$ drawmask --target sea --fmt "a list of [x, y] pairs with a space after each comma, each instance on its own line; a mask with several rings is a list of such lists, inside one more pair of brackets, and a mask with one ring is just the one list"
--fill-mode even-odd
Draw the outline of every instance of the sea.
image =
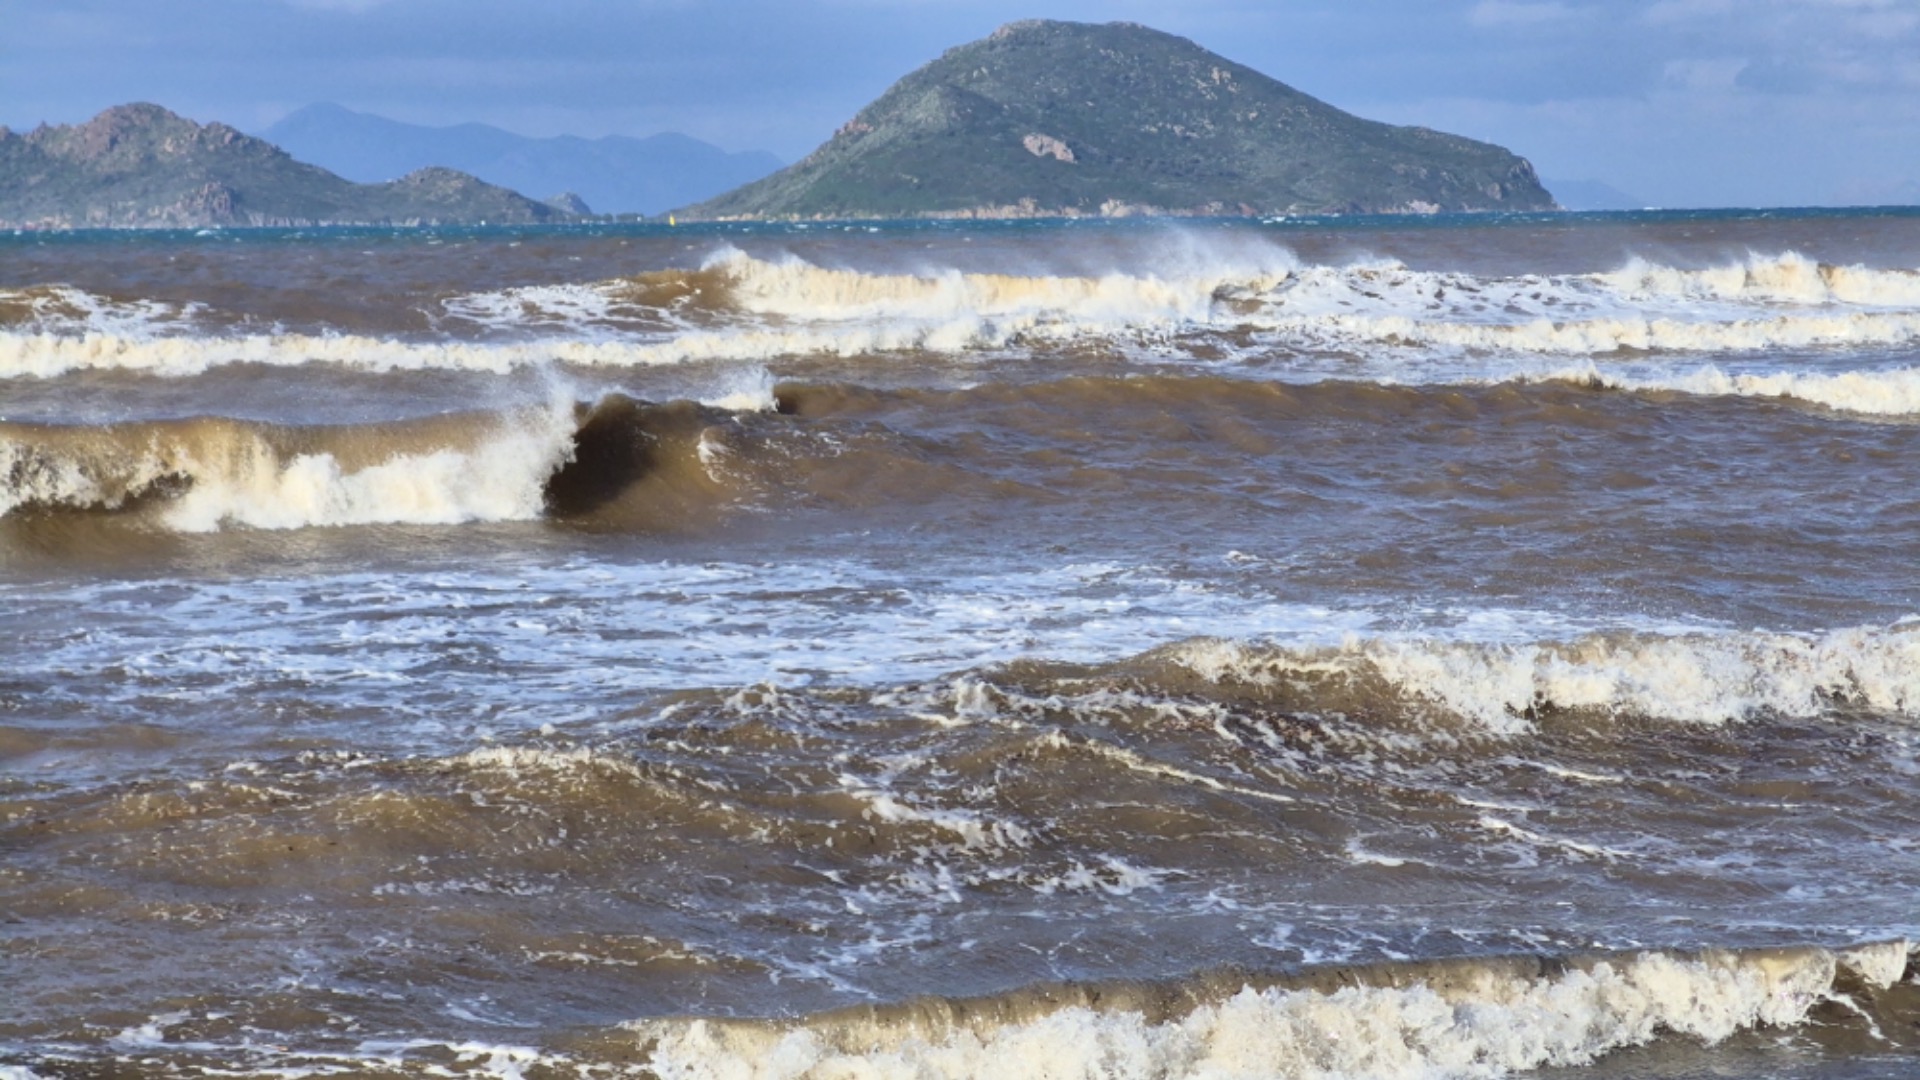
[[1920, 209], [1207, 220], [892, 222], [0, 234], [0, 1079], [62, 1078], [1452, 1078], [1887, 1078], [1920, 1071]]

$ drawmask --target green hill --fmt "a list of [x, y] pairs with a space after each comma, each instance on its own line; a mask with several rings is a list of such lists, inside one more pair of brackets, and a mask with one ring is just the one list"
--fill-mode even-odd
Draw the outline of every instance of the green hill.
[[1528, 161], [1493, 145], [1417, 127], [1400, 127], [1361, 119], [1170, 34], [1126, 22], [1097, 25], [1035, 20], [1008, 24], [987, 38], [955, 48], [899, 81], [805, 159], [773, 175], [681, 211], [688, 218], [959, 216], [1016, 216], [1045, 214], [1410, 212], [1555, 209]]
[[13, 228], [180, 227], [348, 224], [528, 223], [568, 219], [564, 212], [450, 169], [426, 168], [385, 184], [354, 184], [316, 166], [298, 162], [273, 145], [218, 123], [200, 125], [149, 103], [111, 107], [81, 126], [43, 126], [22, 135], [0, 127], [0, 226]]

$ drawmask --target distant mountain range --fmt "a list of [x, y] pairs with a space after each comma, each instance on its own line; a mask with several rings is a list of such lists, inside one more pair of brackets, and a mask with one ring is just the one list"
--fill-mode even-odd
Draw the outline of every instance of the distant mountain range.
[[531, 138], [479, 123], [434, 127], [408, 124], [328, 104], [313, 104], [292, 113], [258, 134], [302, 160], [318, 164], [348, 179], [368, 183], [389, 180], [429, 165], [459, 169], [487, 182], [548, 200], [565, 192], [583, 201], [593, 212], [655, 214], [707, 198], [767, 175], [781, 166], [781, 160], [763, 151], [731, 153], [686, 135], [668, 133], [642, 138], [615, 136], [593, 139], [570, 136]]
[[900, 80], [804, 160], [759, 181], [685, 209], [682, 216], [706, 218], [1350, 213], [1556, 209], [1529, 162], [1498, 146], [1422, 128], [1393, 126], [1359, 118], [1178, 37], [1132, 23], [1088, 24], [1031, 19], [1002, 27], [984, 39], [960, 46]]
[[87, 228], [470, 223], [526, 224], [570, 219], [571, 213], [447, 168], [421, 168], [381, 184], [355, 184], [322, 168], [295, 160], [280, 148], [220, 123], [202, 125], [150, 103], [110, 107], [83, 125], [43, 125], [22, 135], [0, 126], [0, 226], [15, 228]]

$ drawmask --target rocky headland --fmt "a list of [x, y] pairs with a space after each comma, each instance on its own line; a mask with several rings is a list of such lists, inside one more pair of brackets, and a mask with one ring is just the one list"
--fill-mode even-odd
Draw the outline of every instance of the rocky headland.
[[370, 224], [526, 224], [569, 220], [567, 211], [447, 168], [425, 168], [386, 183], [356, 184], [312, 164], [299, 162], [272, 144], [220, 123], [200, 124], [153, 104], [132, 104], [110, 108], [82, 125], [44, 125], [23, 134], [0, 127], [0, 227], [19, 229], [172, 228]]
[[1557, 206], [1526, 160], [1501, 147], [1420, 127], [1397, 126], [1361, 119], [1175, 35], [1128, 23], [1093, 24], [1032, 20], [1008, 24], [984, 39], [957, 47], [896, 83], [805, 159], [765, 178], [677, 212], [682, 219], [1072, 216], [1146, 214], [1238, 215], [1551, 210]]

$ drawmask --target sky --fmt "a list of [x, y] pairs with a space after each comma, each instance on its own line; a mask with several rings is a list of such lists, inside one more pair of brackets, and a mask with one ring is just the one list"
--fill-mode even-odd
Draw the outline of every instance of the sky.
[[1529, 158], [1548, 180], [1603, 182], [1652, 207], [1920, 204], [1920, 0], [1079, 0], [0, 0], [0, 126], [80, 122], [112, 104], [151, 100], [192, 118], [258, 131], [296, 108], [322, 100], [416, 124], [487, 123], [531, 136], [686, 133], [731, 150], [764, 149], [795, 161], [911, 69], [1012, 19], [1132, 20], [1175, 33], [1344, 109], [1373, 119], [1425, 126], [1498, 143]]

